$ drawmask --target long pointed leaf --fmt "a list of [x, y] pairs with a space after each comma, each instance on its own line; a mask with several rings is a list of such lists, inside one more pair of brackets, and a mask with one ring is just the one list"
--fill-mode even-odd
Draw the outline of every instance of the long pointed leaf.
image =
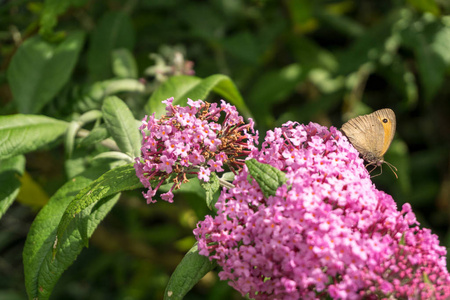
[[133, 164], [128, 164], [111, 170], [102, 175], [102, 176], [80, 191], [67, 207], [62, 217], [58, 228], [53, 250], [54, 256], [58, 253], [61, 239], [68, 229], [70, 224], [76, 221], [76, 216], [88, 207], [96, 203], [105, 198], [123, 191], [135, 189], [142, 186], [137, 176], [136, 176]]
[[68, 123], [58, 120], [43, 116], [27, 115], [19, 115], [3, 116], [0, 117], [0, 159], [4, 159], [35, 150], [52, 142], [59, 138], [66, 130], [68, 126]]
[[30, 299], [48, 299], [55, 285], [62, 274], [74, 261], [85, 245], [83, 236], [91, 236], [96, 227], [104, 218], [119, 198], [119, 194], [113, 195], [102, 200], [89, 207], [68, 227], [65, 235], [59, 238], [59, 250], [54, 257], [52, 251], [58, 226], [66, 208], [71, 202], [80, 190], [86, 187], [92, 182], [92, 178], [96, 178], [99, 174], [93, 174], [89, 175], [85, 174], [84, 176], [79, 176], [73, 179], [60, 188], [45, 207], [41, 210], [31, 226], [24, 248], [23, 255], [25, 279], [25, 283], [28, 295]]
[[58, 45], [54, 45], [47, 42], [38, 36], [29, 39], [24, 42], [13, 57], [7, 73], [9, 83], [19, 112], [24, 113], [37, 113], [53, 98], [68, 81], [73, 70], [84, 42], [84, 33], [80, 32], [75, 32], [70, 35], [62, 42]]
[[210, 261], [208, 257], [199, 254], [197, 245], [196, 243], [188, 252], [177, 267], [170, 279], [165, 292], [164, 299], [168, 300], [169, 299], [174, 300], [181, 299], [191, 290], [194, 285], [210, 271], [216, 267], [216, 263]]
[[102, 109], [104, 118], [109, 132], [121, 150], [133, 157], [136, 157], [140, 155], [140, 147], [141, 141], [138, 127], [136, 125], [136, 121], [126, 104], [120, 99], [114, 96], [110, 96], [104, 100], [104, 103]]
[[205, 100], [212, 90], [221, 96], [230, 103], [236, 106], [239, 111], [247, 117], [251, 116], [249, 110], [245, 104], [242, 97], [237, 89], [235, 85], [229, 77], [224, 75], [213, 75], [203, 79], [192, 76], [175, 76], [168, 79], [158, 90], [153, 93], [146, 106], [146, 110], [147, 114], [155, 113], [157, 118], [165, 113], [165, 105], [160, 102], [170, 97], [174, 97], [173, 104], [179, 105], [183, 105], [187, 103], [187, 97], [196, 100], [200, 99]]
[[[145, 109], [147, 114], [155, 113], [158, 118], [165, 113], [165, 105], [160, 102], [167, 99], [171, 97], [174, 97], [173, 105], [181, 105], [187, 103], [187, 99], [184, 95], [188, 94], [194, 87], [201, 83], [201, 79], [197, 77], [191, 76], [175, 76], [170, 78], [159, 87], [152, 95], [146, 105]], [[193, 97], [192, 99], [196, 100], [200, 99], [200, 97]]]

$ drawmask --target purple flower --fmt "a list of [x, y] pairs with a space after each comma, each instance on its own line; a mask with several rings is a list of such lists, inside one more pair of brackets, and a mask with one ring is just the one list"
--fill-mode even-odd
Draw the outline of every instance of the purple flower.
[[204, 182], [208, 182], [210, 178], [210, 175], [211, 171], [202, 166], [199, 171], [198, 174], [198, 178], [199, 180], [203, 180]]
[[160, 158], [160, 163], [158, 166], [160, 171], [168, 173], [171, 173], [172, 171], [172, 166], [176, 160], [168, 158], [166, 155], [162, 155]]
[[207, 138], [204, 141], [205, 145], [207, 145], [208, 146], [210, 151], [215, 152], [217, 151], [217, 149], [221, 144], [221, 140], [216, 138], [211, 139]]
[[222, 269], [218, 276], [243, 294], [256, 299], [318, 299], [330, 297], [334, 299], [377, 299], [381, 298], [404, 299], [448, 299], [450, 295], [450, 280], [445, 261], [446, 250], [429, 230], [420, 228], [409, 204], [404, 204], [400, 212], [392, 198], [374, 186], [359, 154], [343, 135], [334, 127], [328, 128], [312, 123], [304, 126], [290, 121], [282, 127], [268, 132], [261, 151], [253, 150], [250, 157], [271, 165], [285, 172], [288, 183], [278, 188], [275, 196], [264, 197], [256, 181], [248, 182], [249, 174], [246, 166], [236, 175], [233, 188], [228, 190], [224, 188], [216, 205], [218, 211], [216, 217], [207, 216], [205, 221], [199, 222], [194, 232], [198, 241], [200, 253], [216, 260]]
[[161, 198], [166, 201], [170, 203], [174, 202], [173, 201], [173, 198], [174, 196], [172, 192], [172, 190], [168, 191], [167, 193], [161, 194]]
[[[136, 159], [135, 166], [136, 174], [145, 187], [150, 189], [144, 195], [148, 203], [156, 202], [152, 199], [161, 185], [167, 180], [173, 180], [173, 185], [169, 192], [161, 195], [162, 199], [170, 202], [174, 201], [172, 191], [178, 189], [182, 183], [187, 182], [188, 178], [196, 176], [205, 182], [209, 181], [211, 172], [223, 172], [225, 167], [236, 173], [241, 169], [245, 159], [255, 148], [255, 143], [257, 143], [258, 135], [253, 128], [253, 121], [250, 120], [250, 124], [245, 124], [242, 117], [240, 117], [235, 107], [222, 101], [219, 107], [216, 103], [210, 104], [201, 100], [195, 101], [188, 99], [188, 106], [182, 107], [173, 104], [173, 97], [162, 102], [166, 105], [166, 115], [157, 120], [154, 115], [145, 117], [140, 128], [143, 137], [141, 151], [142, 156]], [[218, 121], [222, 114], [222, 122]]]
[[223, 164], [222, 161], [219, 160], [215, 161], [211, 159], [211, 160], [208, 161], [208, 165], [210, 166], [210, 170], [213, 171], [218, 172], [222, 172], [225, 170], [222, 167]]

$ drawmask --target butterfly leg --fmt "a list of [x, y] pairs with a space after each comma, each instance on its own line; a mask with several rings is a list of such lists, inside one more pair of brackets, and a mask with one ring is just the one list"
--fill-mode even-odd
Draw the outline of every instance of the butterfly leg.
[[[369, 172], [370, 175], [377, 167], [377, 165], [378, 164], [370, 163], [365, 166], [366, 168], [371, 165], [373, 165], [373, 167]], [[380, 165], [380, 173], [379, 173], [375, 175], [371, 176], [371, 178], [376, 177], [382, 174], [382, 165]]]

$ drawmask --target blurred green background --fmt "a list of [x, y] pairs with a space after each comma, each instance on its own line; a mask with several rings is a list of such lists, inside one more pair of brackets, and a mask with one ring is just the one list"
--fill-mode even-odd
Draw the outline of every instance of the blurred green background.
[[[59, 1], [59, 19], [52, 19], [49, 10], [53, 1], [4, 1], [0, 2], [0, 114], [17, 113], [6, 74], [11, 59], [23, 41], [39, 33], [49, 41], [59, 41], [66, 33], [78, 30], [84, 32], [87, 38], [70, 81], [49, 104], [35, 112], [67, 120], [76, 110], [80, 111], [79, 94], [96, 83], [113, 78], [111, 56], [116, 48], [128, 49], [135, 58], [138, 75], [146, 85], [146, 92], [120, 94], [138, 119], [143, 117], [143, 108], [152, 92], [171, 75], [189, 74], [192, 68], [201, 79], [217, 73], [228, 75], [236, 84], [255, 119], [262, 137], [265, 131], [290, 120], [306, 123], [313, 121], [323, 125], [339, 127], [350, 118], [386, 107], [393, 108], [397, 117], [397, 134], [385, 158], [398, 168], [398, 181], [385, 165], [382, 175], [373, 179], [376, 186], [394, 197], [399, 206], [406, 202], [411, 204], [422, 226], [430, 228], [440, 237], [441, 245], [449, 247], [450, 177], [450, 2], [445, 0], [371, 1], [300, 1], [236, 0], [193, 1], [169, 0], [89, 1], [83, 0]], [[170, 274], [193, 243], [192, 228], [208, 211], [199, 193], [191, 192], [176, 196], [174, 205], [162, 202], [147, 206], [139, 191], [124, 195], [95, 233], [90, 243], [59, 281], [53, 294], [52, 299], [161, 299]], [[59, 147], [27, 154], [27, 177], [18, 200], [0, 220], [0, 299], [26, 299], [21, 254], [28, 230], [40, 206], [65, 182], [64, 151]], [[211, 273], [199, 283], [185, 299], [241, 299], [239, 295]], [[95, 103], [87, 102], [86, 107], [95, 107]], [[42, 201], [30, 203], [31, 197]], [[219, 99], [211, 94], [211, 101]], [[181, 66], [175, 72], [173, 66]]]

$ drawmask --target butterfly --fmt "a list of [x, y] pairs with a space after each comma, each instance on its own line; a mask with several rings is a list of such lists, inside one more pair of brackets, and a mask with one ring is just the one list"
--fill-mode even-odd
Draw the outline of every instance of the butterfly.
[[368, 162], [366, 166], [374, 165], [374, 168], [368, 173], [371, 173], [376, 167], [380, 166], [381, 170], [380, 173], [371, 177], [375, 177], [382, 174], [382, 164], [386, 163], [397, 178], [397, 168], [388, 162], [384, 160], [384, 155], [388, 149], [394, 137], [396, 128], [396, 116], [392, 109], [385, 108], [366, 115], [361, 116], [351, 119], [342, 126], [341, 130], [346, 135], [350, 142], [358, 151], [364, 160]]

